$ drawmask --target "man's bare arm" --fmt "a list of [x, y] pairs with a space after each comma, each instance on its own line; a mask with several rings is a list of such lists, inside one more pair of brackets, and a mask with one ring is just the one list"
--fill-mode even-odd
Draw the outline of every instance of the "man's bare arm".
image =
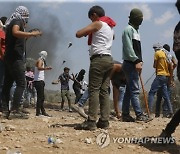
[[18, 25], [14, 25], [12, 29], [12, 32], [13, 36], [17, 37], [18, 38], [29, 38], [29, 37], [42, 35], [42, 32], [38, 31], [26, 32], [20, 31], [20, 27]]
[[82, 38], [80, 37], [86, 36], [90, 34], [99, 30], [102, 26], [101, 22], [97, 21], [96, 21], [94, 22], [93, 22], [86, 27], [78, 31], [77, 30], [76, 37], [78, 38]]

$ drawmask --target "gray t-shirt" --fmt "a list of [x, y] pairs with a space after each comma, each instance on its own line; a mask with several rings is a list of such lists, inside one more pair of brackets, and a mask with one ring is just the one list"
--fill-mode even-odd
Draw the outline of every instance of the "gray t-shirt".
[[58, 79], [60, 80], [61, 84], [61, 90], [69, 90], [69, 79], [71, 78], [69, 74], [62, 73], [59, 77]]

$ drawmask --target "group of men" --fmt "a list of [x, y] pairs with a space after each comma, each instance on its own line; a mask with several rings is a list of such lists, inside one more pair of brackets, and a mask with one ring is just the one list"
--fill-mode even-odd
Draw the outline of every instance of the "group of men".
[[[139, 86], [139, 78], [141, 74], [143, 63], [141, 48], [140, 35], [138, 30], [143, 20], [143, 15], [142, 11], [136, 8], [132, 9], [130, 13], [128, 26], [124, 30], [122, 36], [122, 41], [123, 45], [122, 49], [123, 59], [123, 63], [119, 65], [113, 61], [111, 54], [111, 48], [114, 37], [114, 33], [113, 29], [116, 25], [115, 21], [109, 17], [105, 16], [105, 12], [103, 8], [99, 6], [92, 6], [88, 12], [88, 16], [92, 23], [76, 32], [76, 37], [80, 38], [84, 36], [88, 36], [88, 44], [90, 48], [89, 52], [90, 56], [89, 81], [88, 88], [89, 106], [88, 111], [87, 120], [81, 124], [77, 125], [75, 129], [94, 130], [97, 128], [105, 129], [109, 127], [109, 121], [110, 107], [109, 94], [110, 80], [112, 80], [115, 110], [118, 118], [120, 117], [118, 104], [117, 102], [119, 97], [117, 93], [120, 87], [126, 87], [122, 104], [122, 120], [126, 122], [139, 121], [148, 121], [150, 117], [144, 114], [140, 105], [139, 95], [140, 91]], [[25, 32], [29, 16], [29, 12], [27, 8], [23, 6], [19, 6], [9, 19], [6, 22], [5, 27], [6, 31], [5, 44], [5, 53], [4, 57], [1, 50], [1, 59], [5, 65], [5, 75], [2, 93], [6, 103], [8, 105], [10, 89], [14, 81], [16, 82], [16, 88], [13, 100], [13, 105], [10, 111], [19, 112], [19, 104], [25, 87], [24, 52], [24, 41], [30, 37], [34, 36], [38, 36], [43, 33], [37, 30], [29, 32]], [[168, 54], [159, 44], [152, 47], [155, 49], [154, 64], [153, 66], [156, 71], [156, 77], [154, 80], [150, 90], [148, 100], [151, 114], [153, 111], [153, 99], [156, 92], [160, 89], [162, 90], [162, 95], [169, 113], [168, 112], [169, 118], [173, 116], [172, 108], [168, 92], [168, 80], [170, 86], [172, 82], [172, 71], [174, 67], [169, 59]], [[34, 82], [37, 93], [37, 101], [36, 114], [37, 116], [41, 115], [49, 116], [45, 111], [43, 104], [44, 102], [44, 71], [53, 69], [50, 67], [46, 66], [45, 60], [47, 56], [47, 51], [42, 51], [35, 65], [35, 71]], [[84, 76], [85, 72], [83, 70], [80, 74], [79, 80], [75, 81], [79, 77], [71, 77], [69, 74], [69, 68], [64, 68], [64, 72], [55, 83], [66, 81], [67, 79], [72, 79], [75, 83], [74, 88], [76, 95], [76, 103], [80, 102], [80, 95], [77, 86]], [[178, 42], [179, 32], [179, 23], [176, 27], [174, 35], [174, 44], [173, 49], [178, 61], [177, 71], [178, 79], [180, 80], [180, 67], [179, 62], [180, 58], [179, 53], [180, 42]], [[171, 134], [179, 123], [179, 110], [178, 110], [171, 121], [163, 132], [166, 136]], [[65, 87], [61, 89], [62, 99], [61, 109], [64, 105], [64, 96], [68, 96], [69, 85], [64, 83]], [[130, 103], [131, 103], [136, 115], [136, 120], [130, 114]], [[177, 0], [176, 6], [180, 11], [180, 1]], [[98, 114], [98, 108], [100, 105], [100, 117], [97, 122]], [[71, 113], [71, 104], [69, 99], [69, 110]]]
[[[19, 6], [11, 16], [9, 19], [5, 18], [6, 17], [1, 18], [1, 46], [0, 50], [1, 60], [1, 99], [0, 97], [1, 110], [5, 107], [8, 111], [7, 117], [8, 115], [8, 118], [11, 111], [18, 114], [21, 114], [20, 108], [20, 104], [25, 87], [25, 40], [31, 37], [33, 37], [38, 36], [42, 34], [42, 32], [35, 30], [30, 32], [26, 32], [25, 29], [27, 27], [29, 16], [29, 12], [27, 8], [23, 6]], [[10, 90], [14, 82], [16, 83], [16, 86], [13, 98], [13, 103], [11, 109], [9, 105], [10, 94]], [[35, 78], [39, 74], [35, 72]], [[6, 102], [4, 107], [2, 102]], [[46, 67], [42, 68], [46, 70]], [[36, 88], [37, 92], [38, 94], [38, 88], [37, 90]], [[38, 62], [37, 67], [39, 66]], [[43, 65], [42, 62], [40, 64]], [[39, 99], [38, 102], [40, 102]], [[41, 108], [42, 110], [42, 105]]]
[[[76, 37], [80, 38], [84, 36], [89, 36], [88, 45], [91, 45], [90, 52], [90, 60], [91, 60], [89, 72], [89, 102], [88, 117], [86, 121], [76, 127], [78, 129], [91, 130], [95, 130], [97, 127], [105, 129], [109, 127], [109, 96], [108, 91], [110, 79], [110, 74], [112, 70], [113, 66], [113, 61], [111, 55], [111, 48], [114, 37], [113, 27], [117, 24], [109, 17], [105, 16], [105, 12], [103, 8], [99, 6], [94, 6], [89, 9], [88, 16], [92, 23], [76, 32]], [[148, 116], [144, 114], [140, 106], [139, 93], [140, 89], [138, 84], [142, 69], [143, 63], [141, 49], [141, 45], [139, 31], [139, 27], [143, 20], [143, 14], [141, 10], [135, 8], [131, 10], [128, 25], [123, 32], [122, 36], [123, 50], [123, 60], [122, 69], [125, 75], [126, 83], [126, 89], [123, 100], [122, 109], [122, 120], [127, 122], [136, 121], [130, 114], [130, 101], [131, 103], [136, 115], [136, 120], [142, 121], [146, 122], [151, 119], [151, 115]], [[155, 51], [153, 68], [154, 67], [156, 71], [156, 77], [153, 82], [151, 88], [149, 92], [148, 102], [150, 109], [150, 113], [154, 112], [153, 111], [153, 99], [156, 92], [160, 89], [162, 90], [162, 96], [166, 105], [168, 109], [168, 117], [173, 117], [168, 125], [161, 135], [161, 136], [165, 137], [169, 137], [174, 131], [180, 120], [179, 116], [179, 109], [174, 116], [170, 99], [168, 92], [168, 85], [171, 86], [172, 82], [173, 70], [175, 67], [169, 57], [165, 47], [164, 48], [160, 45], [158, 46], [153, 46]], [[180, 42], [178, 41], [179, 33], [179, 23], [176, 27], [174, 35], [174, 44], [173, 48], [179, 63], [179, 49]], [[100, 104], [100, 117], [97, 123], [96, 123], [98, 112], [98, 107]], [[178, 11], [180, 11], [180, 1], [178, 0], [176, 4]], [[179, 80], [179, 65], [178, 63], [177, 72], [178, 78]]]

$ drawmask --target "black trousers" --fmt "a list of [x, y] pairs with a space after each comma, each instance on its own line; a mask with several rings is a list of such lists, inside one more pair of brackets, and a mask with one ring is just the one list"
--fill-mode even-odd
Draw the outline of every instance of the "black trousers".
[[44, 103], [44, 99], [45, 99], [44, 95], [44, 91], [45, 83], [44, 81], [34, 81], [34, 85], [37, 92], [37, 101], [36, 110], [36, 114], [40, 114], [40, 112], [43, 114], [45, 114]]
[[178, 52], [175, 52], [176, 57], [178, 61], [177, 70], [177, 75], [179, 82], [180, 80], [180, 51], [176, 51]]
[[168, 133], [166, 134], [170, 134], [174, 133], [175, 130], [178, 125], [179, 125], [180, 121], [180, 108], [174, 115], [171, 120], [167, 125], [165, 129], [165, 131]]
[[3, 100], [4, 100], [7, 106], [8, 106], [10, 97], [10, 90], [14, 82], [16, 83], [16, 87], [13, 98], [12, 109], [13, 109], [17, 110], [20, 106], [20, 104], [25, 87], [25, 64], [23, 60], [17, 60], [13, 62], [6, 60], [5, 61], [5, 74], [4, 83], [2, 91]]
[[80, 92], [80, 87], [76, 85], [73, 85], [73, 89], [75, 93], [76, 97], [75, 99], [75, 103], [79, 103], [78, 102], [82, 95]]

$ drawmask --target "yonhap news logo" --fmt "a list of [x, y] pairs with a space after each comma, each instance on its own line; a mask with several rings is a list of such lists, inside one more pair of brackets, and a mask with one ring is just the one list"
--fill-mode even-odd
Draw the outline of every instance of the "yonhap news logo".
[[96, 142], [99, 147], [104, 148], [108, 146], [109, 144], [110, 146], [110, 142], [114, 144], [175, 144], [175, 138], [171, 137], [138, 137], [140, 138], [136, 137], [114, 137], [110, 138], [110, 136], [107, 132], [103, 132], [99, 134], [96, 139]]
[[99, 134], [96, 139], [96, 142], [99, 147], [103, 148], [107, 147], [110, 143], [110, 137], [108, 133], [104, 132], [103, 132]]
[[113, 137], [112, 140], [113, 138], [113, 143], [124, 144], [173, 144], [175, 143], [175, 139], [172, 137], [142, 137], [144, 138], [140, 137], [141, 138], [133, 137]]

